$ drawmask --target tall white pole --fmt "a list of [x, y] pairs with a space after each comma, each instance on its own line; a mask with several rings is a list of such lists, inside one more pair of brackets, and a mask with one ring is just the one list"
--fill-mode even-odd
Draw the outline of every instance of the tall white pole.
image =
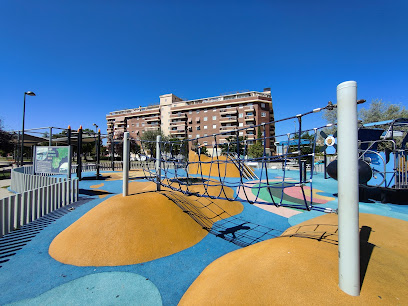
[[161, 136], [159, 135], [157, 135], [156, 146], [156, 186], [157, 184], [156, 190], [159, 191], [161, 190], [160, 179], [161, 181], [161, 156], [160, 152], [161, 142]]
[[130, 153], [129, 140], [129, 132], [125, 132], [124, 134], [123, 143], [123, 196], [128, 196], [129, 175], [129, 160], [130, 156], [129, 151]]
[[337, 166], [338, 176], [338, 213], [339, 235], [339, 288], [349, 295], [356, 296], [360, 295], [360, 254], [359, 231], [359, 208], [358, 163], [358, 138], [357, 115], [357, 84], [354, 80], [340, 83], [337, 87], [338, 153], [338, 162]]

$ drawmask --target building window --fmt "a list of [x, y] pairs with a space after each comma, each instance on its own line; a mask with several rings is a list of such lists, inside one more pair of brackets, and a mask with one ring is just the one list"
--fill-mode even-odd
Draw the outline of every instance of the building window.
[[243, 132], [241, 132], [243, 131], [239, 132], [239, 136], [243, 136]]
[[207, 129], [207, 125], [203, 125], [205, 126], [202, 128]]
[[201, 129], [200, 126], [197, 126], [196, 129], [199, 130]]
[[241, 104], [240, 103], [239, 108], [243, 108], [243, 105]]
[[216, 112], [218, 110], [215, 108], [213, 108], [213, 112]]
[[136, 123], [136, 127], [139, 127], [139, 123]]
[[206, 141], [203, 142], [204, 145], [208, 145], [208, 142]]
[[266, 117], [266, 112], [261, 112], [261, 117]]
[[200, 136], [200, 134], [198, 134], [197, 133], [196, 138], [199, 138]]
[[247, 114], [248, 116], [252, 116], [253, 114], [253, 112], [248, 112]]
[[240, 122], [239, 125], [239, 127], [243, 127], [243, 122]]
[[213, 116], [212, 119], [215, 120], [218, 118], [215, 116]]
[[204, 109], [204, 112], [207, 112], [207, 109]]
[[261, 103], [261, 108], [265, 108], [265, 103]]
[[192, 114], [192, 110], [191, 111], [190, 109], [189, 114]]
[[213, 129], [216, 129], [216, 124], [214, 124], [213, 127]]
[[239, 113], [239, 118], [243, 118], [243, 113]]
[[204, 137], [207, 137], [208, 135], [209, 134], [204, 134]]
[[198, 115], [200, 111], [198, 110], [196, 110], [196, 112]]
[[204, 117], [203, 120], [206, 121], [208, 120], [208, 117]]
[[192, 138], [192, 135], [188, 135], [188, 138]]
[[145, 123], [142, 123], [143, 128], [145, 125]]

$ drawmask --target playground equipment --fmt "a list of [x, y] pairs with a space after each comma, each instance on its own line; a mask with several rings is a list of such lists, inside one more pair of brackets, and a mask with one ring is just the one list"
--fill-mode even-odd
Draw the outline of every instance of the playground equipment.
[[[408, 139], [408, 119], [400, 118], [399, 119], [376, 122], [361, 125], [358, 131], [359, 157], [359, 189], [361, 201], [368, 201], [372, 200], [384, 203], [408, 204], [408, 152], [406, 146]], [[333, 161], [328, 167], [327, 172], [332, 178], [337, 179], [337, 162]]]
[[[333, 210], [313, 205], [313, 171], [318, 131], [325, 127], [306, 129], [301, 129], [305, 118], [324, 109], [334, 109], [330, 102], [326, 107], [318, 108], [308, 112], [287, 118], [241, 129], [230, 125], [220, 128], [223, 132], [194, 139], [180, 139], [174, 142], [164, 141], [158, 135], [155, 146], [154, 141], [141, 141], [142, 147], [147, 148], [153, 158], [155, 154], [156, 167], [143, 170], [151, 175], [145, 177], [157, 183], [157, 192], [163, 186], [186, 194], [214, 199], [237, 200], [238, 194], [243, 193], [247, 201], [252, 204], [257, 203], [286, 207], [327, 212], [334, 212]], [[359, 233], [357, 129], [357, 84], [353, 80], [339, 84], [337, 88], [337, 107], [339, 134], [338, 162], [340, 170], [338, 174], [339, 202], [339, 286], [346, 293], [356, 296], [360, 294]], [[274, 136], [275, 124], [296, 118], [298, 122], [297, 132]], [[284, 190], [293, 187], [298, 189], [302, 197], [303, 205], [284, 202]], [[246, 167], [250, 163], [257, 163], [262, 165], [258, 181], [250, 181]], [[288, 161], [297, 164], [299, 174], [297, 179], [290, 178], [287, 172]], [[274, 155], [275, 144], [279, 144], [277, 138], [286, 136], [286, 151]], [[282, 176], [277, 176], [267, 169], [277, 169], [276, 164], [282, 164]], [[305, 131], [310, 138], [309, 132], [312, 132], [312, 141], [302, 141]], [[194, 191], [194, 185], [204, 186], [204, 192], [198, 193]], [[228, 195], [226, 187], [236, 189], [234, 196]], [[239, 230], [247, 226], [243, 223], [235, 226], [234, 229]], [[311, 166], [310, 176], [307, 178], [307, 163]], [[129, 159], [129, 153], [124, 147], [124, 158]], [[211, 193], [209, 187], [217, 187], [217, 193]], [[261, 193], [268, 195], [266, 201], [260, 198]], [[219, 236], [224, 238], [227, 232], [220, 231]], [[334, 136], [325, 146], [333, 145]], [[271, 192], [279, 189], [280, 196]], [[258, 137], [254, 135], [254, 129], [258, 129]], [[187, 152], [194, 149], [194, 155]], [[210, 151], [210, 157], [203, 153]], [[246, 189], [250, 182], [250, 191]], [[308, 183], [310, 189], [305, 188]], [[310, 191], [310, 196], [305, 194]], [[251, 192], [251, 197], [246, 192]], [[253, 135], [250, 139], [247, 135]]]

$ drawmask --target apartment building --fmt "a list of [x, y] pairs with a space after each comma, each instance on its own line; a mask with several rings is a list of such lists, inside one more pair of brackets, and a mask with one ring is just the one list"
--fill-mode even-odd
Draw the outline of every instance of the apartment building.
[[[107, 135], [113, 135], [113, 139], [119, 139], [124, 132], [129, 132], [132, 138], [137, 139], [146, 131], [161, 129], [165, 135], [174, 138], [186, 138], [190, 139], [201, 138], [199, 143], [212, 147], [215, 138], [209, 136], [214, 134], [223, 133], [216, 138], [218, 144], [226, 142], [226, 138], [238, 134], [246, 139], [248, 144], [253, 143], [257, 136], [257, 130], [254, 126], [274, 120], [274, 117], [270, 87], [261, 92], [253, 91], [236, 93], [192, 100], [183, 100], [172, 94], [167, 94], [160, 96], [160, 102], [156, 105], [112, 112], [107, 115]], [[262, 131], [267, 137], [266, 146], [272, 154], [275, 150], [272, 138], [275, 134], [275, 125], [265, 125]], [[110, 137], [108, 137], [108, 146], [110, 143]]]

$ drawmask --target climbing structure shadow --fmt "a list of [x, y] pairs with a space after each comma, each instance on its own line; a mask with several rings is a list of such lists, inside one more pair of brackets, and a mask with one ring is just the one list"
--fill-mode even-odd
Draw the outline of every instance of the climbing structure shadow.
[[172, 191], [162, 191], [161, 193], [173, 202], [206, 230], [210, 233], [218, 237], [242, 247], [248, 246], [264, 240], [277, 237], [281, 235], [282, 231], [253, 223], [233, 216], [226, 211], [214, 201], [211, 199], [191, 196], [187, 196], [181, 193]]

